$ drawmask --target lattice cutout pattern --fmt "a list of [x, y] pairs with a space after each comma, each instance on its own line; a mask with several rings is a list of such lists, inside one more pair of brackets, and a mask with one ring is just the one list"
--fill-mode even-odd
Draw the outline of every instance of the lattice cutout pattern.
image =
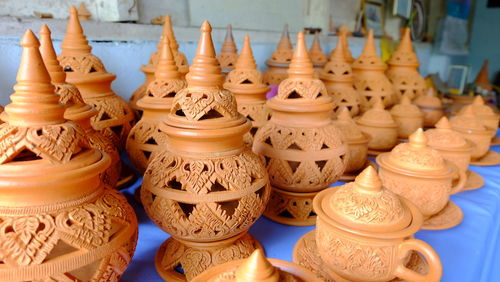
[[168, 136], [159, 130], [158, 120], [151, 120], [142, 118], [131, 130], [127, 140], [126, 149], [130, 159], [136, 168], [140, 173], [144, 173], [150, 160], [152, 154], [161, 149], [165, 149], [168, 144]]
[[302, 80], [300, 79], [294, 78], [292, 79], [286, 79], [280, 83], [278, 90], [277, 98], [281, 100], [294, 99], [303, 99], [314, 100], [319, 97], [329, 95], [323, 82], [318, 79], [306, 79]]
[[105, 68], [100, 59], [96, 56], [92, 54], [82, 54], [68, 55], [60, 54], [58, 57], [60, 64], [65, 72], [74, 72], [80, 74], [101, 73], [105, 73], [107, 72]]
[[392, 106], [396, 101], [395, 97], [400, 95], [395, 93], [393, 86], [384, 74], [382, 74], [368, 77], [362, 74], [359, 74], [355, 76], [354, 84], [353, 85], [356, 91], [360, 94], [362, 112], [370, 109], [373, 105], [375, 100], [374, 97], [379, 97], [383, 102], [386, 107]]
[[398, 68], [391, 69], [391, 67], [387, 72], [387, 76], [400, 96], [405, 95], [412, 100], [418, 96], [425, 94], [426, 88], [426, 83], [423, 77], [415, 70], [411, 70], [403, 71]]

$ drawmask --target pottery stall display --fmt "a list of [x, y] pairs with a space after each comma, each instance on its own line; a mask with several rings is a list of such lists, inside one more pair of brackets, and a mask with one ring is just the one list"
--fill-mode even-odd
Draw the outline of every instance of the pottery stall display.
[[119, 153], [116, 147], [111, 140], [107, 138], [102, 134], [94, 129], [91, 124], [91, 118], [97, 115], [97, 111], [89, 105], [85, 104], [81, 95], [77, 87], [72, 84], [66, 82], [66, 74], [60, 65], [52, 44], [51, 33], [47, 25], [43, 25], [40, 31], [40, 51], [45, 65], [51, 78], [51, 82], [55, 87], [56, 94], [59, 95], [59, 102], [65, 106], [66, 110], [64, 116], [67, 119], [75, 122], [83, 129], [91, 147], [91, 148], [98, 149], [108, 154], [111, 159], [111, 164], [101, 176], [102, 181], [111, 187], [115, 187], [120, 176], [121, 168], [121, 162]]
[[217, 55], [217, 59], [222, 69], [223, 74], [227, 75], [229, 72], [235, 68], [235, 65], [238, 58], [238, 51], [236, 45], [234, 41], [232, 30], [232, 26], [229, 24], [227, 27], [226, 35], [222, 46], [219, 55]]
[[[428, 146], [439, 152], [443, 158], [453, 163], [457, 167], [459, 171], [467, 180], [466, 184], [464, 185], [463, 190], [470, 190], [479, 188], [484, 185], [484, 179], [478, 174], [467, 169], [471, 159], [471, 154], [474, 146], [473, 143], [465, 139], [460, 133], [453, 130], [447, 118], [443, 117], [435, 126], [437, 128], [425, 130], [425, 134], [428, 140]], [[458, 174], [455, 178], [459, 178]]]
[[392, 116], [390, 112], [384, 109], [384, 106], [380, 98], [375, 97], [373, 106], [356, 120], [356, 122], [361, 131], [368, 136], [370, 140], [368, 144], [369, 154], [376, 155], [382, 152], [388, 151], [398, 144], [398, 125]]
[[322, 70], [319, 72], [319, 76], [325, 85], [329, 95], [333, 98], [334, 107], [334, 113], [338, 114], [340, 107], [345, 106], [353, 117], [358, 115], [360, 111], [360, 96], [353, 86], [353, 77], [351, 65], [346, 60], [345, 55], [345, 37], [340, 36], [337, 43], [337, 47], [330, 54], [329, 60]]
[[373, 35], [373, 30], [370, 31], [361, 54], [353, 63], [352, 67], [354, 78], [354, 86], [356, 90], [360, 95], [361, 101], [361, 110], [364, 112], [371, 108], [376, 97], [380, 98], [386, 107], [389, 107], [398, 102], [400, 97], [399, 93], [395, 92], [393, 86], [385, 74], [387, 67], [380, 56], [378, 56]]
[[177, 67], [171, 50], [169, 46], [169, 40], [167, 36], [163, 41], [161, 50], [155, 73], [155, 80], [150, 83], [145, 94], [136, 104], [143, 109], [143, 114], [141, 118], [131, 130], [126, 143], [126, 150], [130, 160], [136, 169], [140, 174], [144, 173], [153, 153], [165, 149], [168, 143], [167, 137], [159, 130], [159, 126], [170, 112], [172, 102], [176, 94], [181, 90], [186, 87], [186, 83], [179, 71]]
[[164, 24], [162, 33], [159, 43], [158, 41], [157, 51], [150, 55], [148, 64], [140, 67], [140, 70], [145, 74], [145, 80], [143, 84], [133, 92], [129, 100], [130, 107], [136, 112], [138, 118], [140, 118], [142, 114], [142, 109], [137, 106], [137, 101], [145, 95], [146, 95], [148, 85], [155, 79], [154, 74], [157, 65], [159, 60], [161, 47], [162, 49], [163, 38], [168, 38], [170, 43], [170, 47], [174, 57], [174, 59], [182, 78], [183, 78], [188, 71], [188, 65], [187, 60], [184, 54], [178, 50], [179, 46], [175, 37], [172, 26], [171, 21], [171, 15], [164, 15]]
[[422, 215], [416, 206], [405, 198], [392, 192], [382, 185], [381, 181], [373, 167], [368, 167], [356, 177], [355, 181], [347, 184], [322, 191], [313, 200], [314, 209], [318, 214], [316, 228], [302, 237], [295, 246], [293, 253], [293, 261], [316, 273], [318, 277], [325, 281], [390, 281], [397, 278], [407, 281], [439, 281], [442, 274], [442, 266], [438, 254], [426, 243], [412, 237], [420, 229], [423, 223]]
[[118, 281], [132, 259], [137, 240], [137, 221], [133, 209], [119, 192], [104, 184], [98, 176], [110, 166], [110, 158], [106, 153], [90, 147], [84, 131], [77, 125], [64, 119], [65, 107], [61, 105], [39, 51], [40, 44], [34, 34], [28, 29], [21, 42], [23, 49], [14, 92], [10, 97], [12, 102], [6, 107], [2, 117], [4, 123], [0, 127], [0, 251], [0, 281]]
[[268, 69], [264, 74], [264, 82], [268, 85], [279, 85], [281, 81], [282, 81], [288, 77], [287, 70], [291, 61], [293, 53], [293, 49], [292, 44], [290, 40], [288, 29], [288, 25], [285, 25], [281, 38], [278, 44], [276, 50], [272, 54], [270, 58], [265, 62], [268, 68]]
[[423, 128], [424, 119], [424, 115], [418, 106], [412, 104], [409, 97], [407, 95], [403, 95], [400, 103], [392, 107], [390, 111], [391, 115], [398, 125], [398, 138], [402, 139], [406, 139], [414, 132], [419, 128]]
[[[251, 129], [251, 122], [237, 112], [236, 100], [230, 91], [223, 89], [224, 76], [217, 61], [211, 35], [211, 25], [205, 21], [201, 27], [201, 35], [195, 57], [186, 78], [187, 87], [177, 93], [172, 103], [171, 112], [160, 126], [160, 130], [168, 136], [169, 144], [167, 148], [154, 154], [144, 175], [141, 192], [141, 200], [147, 214], [160, 228], [171, 235], [160, 247], [155, 258], [155, 265], [159, 274], [167, 281], [181, 281], [190, 280], [205, 270], [215, 265], [249, 256], [260, 244], [246, 232], [263, 212], [270, 195], [270, 188], [267, 172], [261, 161], [243, 142], [243, 136]], [[178, 271], [179, 267], [183, 269], [183, 273]]]
[[228, 262], [214, 267], [207, 270], [193, 279], [192, 282], [275, 282], [283, 281], [312, 282], [320, 282], [321, 280], [316, 277], [314, 273], [296, 264], [290, 262], [277, 259], [270, 259], [266, 258], [261, 250], [258, 249], [253, 252], [249, 258]]
[[313, 41], [308, 52], [310, 57], [313, 64], [313, 66], [316, 71], [320, 71], [328, 61], [328, 58], [321, 48], [321, 45], [319, 37], [319, 32], [316, 32], [314, 36]]
[[411, 39], [410, 28], [405, 28], [404, 34], [399, 45], [397, 50], [393, 53], [388, 61], [388, 68], [386, 75], [393, 85], [395, 89], [400, 95], [405, 95], [412, 100], [416, 97], [425, 94], [426, 87], [426, 83], [424, 79], [418, 71], [419, 62], [416, 54], [413, 49]]
[[454, 164], [449, 161], [444, 159], [437, 151], [428, 146], [428, 140], [422, 129], [419, 129], [409, 137], [409, 143], [403, 143], [398, 145], [389, 153], [383, 153], [376, 158], [376, 161], [379, 166], [379, 174], [384, 186], [390, 190], [406, 198], [415, 204], [423, 214], [424, 218], [424, 222], [423, 229], [447, 229], [456, 226], [462, 221], [463, 215], [462, 210], [455, 204], [449, 200], [450, 194], [461, 190], [464, 186], [466, 180], [462, 176], [456, 184], [452, 186], [452, 181], [454, 177], [458, 173], [458, 169]]
[[418, 106], [424, 115], [424, 127], [429, 128], [433, 127], [444, 115], [444, 108], [441, 99], [435, 95], [434, 88], [430, 87], [427, 91], [426, 94], [418, 96], [414, 99], [413, 103]]
[[244, 135], [244, 141], [247, 146], [252, 147], [254, 136], [259, 128], [263, 126], [271, 117], [271, 111], [266, 105], [266, 94], [269, 90], [269, 87], [263, 83], [263, 78], [262, 74], [257, 68], [250, 44], [249, 35], [245, 35], [243, 47], [233, 70], [227, 75], [223, 87], [233, 93], [236, 99], [239, 112], [252, 122], [252, 127], [249, 132]]
[[332, 98], [328, 94], [324, 85], [319, 79], [315, 78], [314, 70], [306, 48], [303, 33], [298, 33], [298, 40], [288, 72], [288, 78], [281, 82], [278, 89], [278, 94], [266, 103], [273, 112], [271, 120], [258, 130], [254, 138], [253, 150], [262, 157], [268, 171], [271, 183], [273, 187], [271, 198], [264, 215], [269, 218], [280, 223], [291, 225], [313, 225], [316, 217], [312, 209], [312, 200], [319, 191], [328, 187], [333, 183], [337, 181], [344, 171], [349, 158], [346, 144], [342, 142], [341, 132], [331, 122], [331, 112], [333, 108]]

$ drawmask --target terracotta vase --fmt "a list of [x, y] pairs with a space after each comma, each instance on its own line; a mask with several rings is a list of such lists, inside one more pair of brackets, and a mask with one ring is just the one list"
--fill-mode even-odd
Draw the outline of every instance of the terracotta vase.
[[218, 282], [223, 281], [228, 282], [232, 281], [245, 282], [268, 282], [291, 281], [302, 281], [321, 282], [312, 272], [296, 264], [290, 262], [277, 259], [267, 259], [261, 250], [256, 249], [249, 258], [228, 262], [214, 267], [207, 270], [193, 279], [192, 282]]
[[318, 79], [314, 77], [314, 70], [306, 49], [303, 33], [299, 33], [297, 45], [288, 72], [289, 77], [280, 83], [277, 95], [266, 103], [273, 113], [271, 120], [262, 127], [255, 135], [253, 149], [257, 154], [261, 155], [267, 168], [273, 189], [271, 199], [264, 214], [268, 218], [284, 224], [295, 225], [313, 225], [315, 221], [315, 215], [312, 209], [312, 199], [318, 191], [328, 187], [342, 176], [349, 159], [347, 145], [343, 143], [341, 134], [331, 121], [331, 112], [333, 108], [332, 98], [328, 95], [324, 84]]
[[345, 106], [350, 112], [351, 116], [357, 116], [360, 111], [360, 105], [361, 101], [359, 93], [353, 88], [353, 77], [351, 65], [346, 60], [344, 56], [345, 52], [344, 46], [345, 41], [345, 37], [341, 36], [337, 43], [337, 47], [331, 52], [328, 63], [324, 67], [319, 73], [319, 77], [324, 83], [330, 96], [332, 96], [334, 105], [335, 105], [334, 111], [337, 115], [340, 107]]
[[320, 71], [328, 61], [328, 58], [321, 48], [321, 45], [319, 37], [319, 33], [317, 31], [314, 36], [313, 41], [309, 50], [309, 55], [313, 64], [313, 66], [316, 71]]
[[[323, 191], [316, 196], [313, 203], [315, 210], [318, 214], [317, 227], [315, 232], [317, 251], [331, 278], [340, 277], [337, 281], [389, 281], [397, 277], [409, 281], [439, 281], [442, 273], [442, 267], [439, 257], [429, 245], [412, 237], [422, 227], [423, 219], [417, 207], [407, 199], [392, 192], [383, 186], [373, 167], [368, 167], [351, 183]], [[429, 267], [427, 274], [421, 274], [407, 268], [406, 264], [413, 250], [422, 254], [428, 263]], [[353, 264], [353, 257], [357, 259]]]
[[99, 58], [91, 54], [91, 47], [86, 39], [79, 21], [76, 8], [72, 6], [70, 9], [70, 14], [65, 37], [61, 46], [62, 52], [58, 57], [60, 63], [67, 75], [66, 81], [77, 87], [86, 103], [92, 106], [98, 111], [97, 115], [91, 118], [92, 126], [98, 131], [108, 138], [121, 150], [125, 146], [125, 141], [134, 121], [134, 116], [132, 111], [128, 104], [119, 96], [115, 94], [111, 88], [111, 83], [116, 77], [115, 75], [107, 72], [104, 66]]
[[[343, 45], [343, 56], [346, 62], [350, 65], [356, 60], [353, 57], [351, 52], [348, 47], [348, 39], [347, 41], [348, 33], [346, 32], [340, 32], [339, 36], [338, 37], [338, 41], [342, 41]], [[336, 50], [334, 49], [330, 52], [329, 57], [330, 58], [334, 57], [333, 56], [333, 52]], [[337, 47], [338, 49], [338, 45], [337, 43]]]
[[403, 95], [401, 102], [393, 107], [390, 111], [391, 115], [398, 125], [398, 137], [402, 139], [406, 139], [414, 132], [419, 128], [423, 128], [424, 119], [424, 115], [418, 106], [412, 104], [409, 97], [407, 95]]
[[416, 98], [413, 103], [418, 106], [424, 115], [424, 127], [430, 128], [434, 126], [444, 115], [444, 108], [442, 103], [440, 99], [435, 95], [434, 90], [431, 86], [427, 91], [425, 95], [421, 95]]
[[409, 28], [405, 28], [403, 36], [397, 50], [393, 53], [388, 61], [388, 69], [386, 73], [387, 77], [393, 85], [395, 89], [400, 95], [405, 95], [412, 100], [416, 97], [425, 94], [426, 87], [426, 83], [424, 79], [418, 71], [419, 62], [416, 54], [413, 49], [411, 39], [410, 30]]
[[60, 65], [53, 47], [51, 37], [51, 32], [45, 23], [40, 30], [40, 51], [45, 65], [51, 78], [51, 82], [55, 87], [56, 94], [59, 95], [59, 102], [65, 106], [66, 110], [64, 116], [67, 119], [75, 122], [83, 129], [91, 147], [102, 151], [108, 154], [111, 159], [111, 165], [101, 176], [102, 181], [111, 187], [115, 187], [120, 176], [121, 168], [121, 164], [119, 152], [111, 140], [107, 138], [99, 132], [93, 129], [90, 119], [97, 115], [97, 111], [92, 107], [84, 103], [84, 101], [77, 87], [72, 84], [66, 82], [66, 74]]
[[238, 51], [234, 39], [232, 31], [232, 25], [228, 24], [225, 38], [222, 46], [219, 55], [217, 55], [217, 59], [222, 69], [223, 74], [227, 75], [229, 72], [235, 68], [235, 65], [238, 58]]
[[468, 108], [471, 108], [474, 115], [478, 117], [483, 124], [489, 129], [492, 129], [492, 138], [495, 137], [497, 132], [500, 118], [500, 115], [493, 110], [493, 108], [485, 104], [483, 97], [478, 94], [473, 100], [472, 104], [468, 105], [461, 109], [458, 115], [463, 115]]
[[288, 25], [285, 25], [281, 38], [278, 44], [276, 49], [273, 53], [271, 57], [265, 62], [269, 69], [264, 73], [264, 82], [268, 85], [279, 85], [281, 81], [282, 81], [288, 77], [287, 70], [291, 61], [293, 53], [293, 48], [290, 39], [288, 29]]
[[361, 55], [356, 59], [352, 65], [354, 80], [354, 86], [360, 95], [361, 97], [361, 109], [363, 112], [368, 110], [374, 103], [374, 98], [379, 97], [387, 108], [398, 102], [400, 96], [398, 92], [394, 91], [393, 86], [385, 74], [387, 67], [380, 57], [378, 55], [373, 36], [373, 32], [371, 29], [370, 31]]
[[234, 93], [237, 103], [239, 112], [252, 122], [252, 127], [249, 132], [244, 135], [244, 143], [251, 148], [253, 143], [253, 138], [258, 129], [264, 125], [271, 118], [271, 110], [265, 104], [267, 100], [266, 93], [270, 90], [263, 82], [263, 78], [261, 72], [257, 70], [257, 66], [254, 59], [248, 35], [245, 35], [244, 44], [238, 59], [235, 65], [235, 69], [230, 72], [227, 76], [223, 87], [228, 90]]
[[137, 221], [133, 210], [121, 194], [103, 183], [99, 176], [110, 166], [110, 158], [106, 153], [90, 147], [84, 131], [76, 124], [64, 118], [65, 108], [61, 105], [39, 51], [40, 44], [34, 34], [28, 29], [21, 42], [23, 50], [14, 94], [10, 96], [12, 103], [6, 106], [2, 118], [5, 122], [0, 127], [0, 210], [0, 262], [2, 266], [0, 281], [46, 281], [50, 280], [95, 281], [118, 281], [132, 259], [137, 239]]
[[141, 118], [131, 130], [126, 143], [126, 150], [129, 158], [139, 173], [143, 174], [145, 171], [153, 154], [160, 150], [165, 150], [168, 143], [167, 136], [159, 130], [159, 126], [168, 115], [170, 111], [174, 97], [181, 90], [186, 87], [186, 83], [179, 72], [169, 45], [169, 38], [164, 38], [160, 57], [156, 69], [155, 76], [155, 80], [149, 84], [146, 95], [137, 102], [138, 106], [143, 109], [143, 114]]
[[480, 71], [476, 77], [474, 83], [477, 86], [481, 89], [485, 90], [490, 93], [493, 89], [493, 87], [489, 80], [488, 66], [489, 62], [488, 60], [484, 60], [483, 64]]
[[424, 229], [444, 229], [453, 227], [461, 222], [463, 215], [461, 209], [449, 200], [449, 194], [462, 190], [466, 179], [462, 179], [454, 186], [452, 186], [453, 177], [457, 174], [457, 167], [450, 162], [444, 159], [438, 152], [427, 145], [428, 140], [422, 129], [419, 129], [409, 137], [409, 143], [402, 143], [395, 147], [390, 153], [386, 153], [379, 155], [376, 159], [379, 169], [379, 174], [385, 187], [394, 192], [410, 200], [417, 206], [424, 216]]
[[129, 104], [136, 113], [138, 118], [140, 118], [142, 114], [142, 109], [137, 104], [138, 100], [146, 95], [149, 84], [155, 80], [154, 74], [158, 63], [163, 42], [163, 38], [168, 38], [170, 43], [171, 52], [173, 53], [174, 59], [182, 79], [188, 71], [189, 66], [186, 58], [184, 54], [178, 50], [179, 46], [174, 34], [171, 22], [171, 15], [164, 15], [164, 24], [162, 34], [158, 44], [157, 51], [150, 55], [148, 64], [141, 66], [140, 70], [145, 74], [145, 82], [135, 90], [129, 100]]
[[[238, 113], [235, 99], [232, 93], [222, 88], [224, 78], [217, 60], [212, 41], [210, 24], [205, 21], [201, 28], [201, 35], [197, 51], [190, 70], [186, 76], [187, 86], [176, 94], [172, 104], [171, 111], [159, 128], [168, 138], [169, 146], [153, 155], [144, 176], [141, 193], [141, 199], [146, 212], [159, 227], [172, 236], [162, 244], [155, 258], [157, 271], [166, 281], [177, 281], [190, 280], [205, 270], [215, 265], [249, 256], [255, 249], [260, 247], [259, 243], [246, 232], [262, 213], [269, 198], [270, 190], [267, 172], [257, 156], [243, 143], [243, 136], [251, 129], [251, 122]], [[183, 268], [183, 275], [175, 270], [178, 264]], [[206, 258], [200, 261], [199, 256]]]
[[368, 149], [374, 151], [378, 151], [378, 152], [391, 150], [398, 142], [398, 125], [392, 116], [390, 112], [384, 109], [384, 105], [378, 97], [374, 99], [375, 103], [372, 108], [364, 113], [356, 122], [361, 131], [369, 137]]

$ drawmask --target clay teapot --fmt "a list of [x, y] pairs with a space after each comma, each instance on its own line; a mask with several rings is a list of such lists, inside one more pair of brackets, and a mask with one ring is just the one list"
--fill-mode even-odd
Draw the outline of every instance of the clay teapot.
[[102, 135], [101, 133], [93, 129], [90, 119], [97, 115], [97, 111], [89, 105], [85, 104], [81, 95], [77, 87], [72, 84], [66, 82], [66, 74], [60, 65], [53, 47], [51, 37], [51, 32], [45, 23], [40, 30], [40, 51], [45, 65], [51, 78], [51, 82], [55, 87], [56, 94], [59, 95], [59, 102], [66, 107], [64, 117], [76, 123], [83, 129], [91, 147], [102, 151], [108, 154], [111, 159], [111, 165], [101, 176], [102, 181], [112, 187], [115, 187], [120, 176], [121, 168], [121, 164], [119, 152], [111, 140]]
[[142, 109], [137, 104], [138, 100], [146, 95], [148, 85], [155, 79], [154, 74], [159, 60], [161, 48], [162, 48], [164, 38], [168, 38], [170, 43], [171, 52], [173, 53], [174, 59], [182, 79], [188, 71], [188, 65], [187, 60], [184, 54], [178, 50], [179, 46], [174, 34], [171, 22], [171, 15], [164, 15], [164, 24], [162, 34], [158, 44], [157, 51], [150, 55], [148, 64], [140, 67], [140, 70], [145, 74], [145, 80], [143, 84], [133, 92], [129, 100], [129, 104], [136, 113], [138, 118], [140, 118], [142, 114]]
[[296, 264], [290, 262], [277, 259], [270, 259], [266, 258], [261, 250], [257, 249], [248, 258], [229, 262], [216, 266], [207, 270], [193, 279], [192, 282], [229, 282], [233, 281], [244, 282], [268, 282], [291, 281], [302, 281], [321, 282], [312, 272]]
[[293, 52], [293, 48], [290, 39], [288, 29], [288, 25], [285, 25], [279, 42], [276, 49], [273, 53], [271, 57], [265, 62], [269, 69], [264, 73], [264, 82], [268, 85], [279, 85], [281, 81], [282, 81], [288, 77], [287, 70], [292, 59]]
[[[171, 111], [159, 128], [168, 138], [169, 145], [153, 155], [144, 176], [141, 193], [141, 200], [146, 212], [159, 227], [172, 236], [164, 242], [156, 254], [155, 262], [158, 273], [167, 281], [190, 280], [205, 270], [215, 265], [249, 256], [260, 244], [246, 232], [262, 213], [271, 194], [267, 172], [261, 161], [243, 142], [243, 136], [251, 129], [251, 122], [238, 112], [235, 98], [231, 92], [223, 88], [224, 77], [216, 57], [211, 35], [211, 26], [206, 20], [201, 27], [201, 35], [195, 57], [186, 78], [188, 86], [176, 94], [172, 103]], [[199, 256], [192, 256], [193, 252], [208, 259], [199, 261]], [[183, 268], [183, 274], [176, 271], [178, 264]]]
[[155, 80], [150, 83], [146, 91], [146, 95], [137, 102], [138, 106], [143, 109], [143, 114], [141, 118], [131, 130], [126, 143], [126, 150], [129, 158], [139, 173], [144, 174], [152, 154], [160, 150], [164, 150], [168, 143], [167, 137], [158, 128], [170, 111], [173, 99], [178, 92], [186, 87], [186, 83], [176, 65], [170, 46], [170, 42], [167, 36], [162, 41], [162, 47], [159, 60], [156, 67], [155, 76]]
[[23, 50], [14, 93], [10, 97], [12, 102], [6, 106], [2, 118], [5, 123], [1, 124], [0, 179], [0, 245], [1, 281], [39, 281], [48, 280], [105, 281], [118, 281], [132, 259], [137, 240], [137, 220], [133, 210], [121, 194], [103, 183], [99, 176], [110, 166], [110, 158], [106, 153], [90, 147], [84, 131], [76, 124], [64, 118], [65, 108], [61, 105], [39, 51], [40, 44], [32, 31], [28, 30], [21, 41]]
[[222, 69], [223, 74], [227, 74], [236, 67], [235, 66], [238, 56], [238, 51], [234, 39], [232, 31], [232, 26], [228, 23], [226, 33], [224, 41], [219, 54], [217, 58]]
[[309, 55], [316, 71], [320, 71], [328, 61], [328, 58], [321, 48], [321, 45], [319, 37], [319, 32], [316, 32], [314, 35], [313, 41], [309, 50]]
[[[424, 229], [441, 229], [450, 228], [460, 223], [462, 219], [463, 215], [459, 207], [453, 204], [449, 200], [449, 195], [462, 189], [466, 179], [462, 178], [455, 186], [452, 186], [453, 177], [458, 173], [458, 168], [449, 161], [444, 159], [438, 152], [427, 145], [428, 141], [422, 129], [419, 129], [409, 137], [409, 143], [403, 143], [398, 145], [389, 153], [380, 154], [376, 159], [379, 169], [379, 174], [385, 187], [394, 192], [410, 200], [417, 206], [424, 216]], [[439, 221], [437, 226], [432, 225], [432, 218], [445, 209], [453, 209], [453, 219]], [[445, 213], [445, 217], [449, 215]]]
[[92, 126], [98, 131], [108, 138], [121, 150], [125, 146], [125, 141], [134, 121], [134, 115], [128, 104], [119, 96], [115, 94], [111, 88], [111, 83], [116, 77], [114, 74], [108, 73], [100, 59], [91, 53], [92, 46], [89, 46], [78, 18], [76, 8], [71, 6], [70, 11], [70, 15], [65, 36], [61, 46], [62, 52], [58, 57], [60, 63], [67, 75], [67, 82], [73, 84], [77, 87], [86, 103], [92, 106], [98, 111], [97, 115], [91, 118]]
[[391, 150], [398, 142], [398, 125], [391, 115], [389, 111], [385, 110], [382, 101], [377, 96], [374, 100], [375, 102], [372, 108], [364, 113], [356, 122], [361, 131], [371, 138], [368, 144], [368, 149], [379, 152]]
[[[347, 32], [340, 32], [339, 36], [338, 37], [338, 41], [341, 41], [342, 41], [343, 45], [343, 56], [346, 62], [350, 65], [356, 60], [353, 57], [351, 52], [348, 47], [348, 42], [347, 38], [348, 36]], [[330, 53], [328, 57], [332, 59], [333, 53], [335, 49], [333, 49]], [[337, 43], [337, 49], [338, 47], [338, 42]]]
[[444, 108], [442, 103], [440, 99], [435, 95], [434, 88], [430, 87], [427, 91], [425, 95], [421, 95], [416, 98], [413, 103], [418, 106], [424, 115], [424, 127], [430, 128], [434, 126], [444, 115]]
[[253, 138], [258, 129], [264, 125], [271, 118], [271, 110], [265, 105], [266, 101], [266, 94], [270, 89], [264, 84], [261, 72], [257, 70], [257, 66], [254, 59], [248, 35], [245, 35], [244, 44], [234, 68], [227, 76], [223, 87], [228, 90], [234, 93], [238, 107], [238, 111], [252, 122], [252, 127], [248, 133], [244, 135], [244, 141], [251, 149], [253, 142]]
[[268, 218], [284, 224], [295, 225], [313, 225], [315, 221], [315, 215], [312, 210], [312, 199], [319, 191], [328, 187], [339, 179], [343, 173], [349, 159], [347, 145], [343, 142], [341, 133], [333, 124], [331, 120], [331, 112], [333, 108], [332, 98], [328, 95], [324, 84], [314, 76], [315, 71], [307, 52], [303, 33], [298, 33], [297, 44], [288, 72], [288, 78], [280, 83], [277, 95], [266, 103], [273, 112], [271, 119], [255, 134], [253, 151], [262, 156], [268, 171], [271, 183], [273, 187], [271, 200], [264, 214]]
[[[409, 281], [439, 281], [442, 273], [442, 267], [439, 257], [429, 245], [412, 237], [422, 226], [423, 218], [417, 207], [413, 203], [383, 187], [381, 181], [373, 167], [367, 167], [353, 182], [334, 188], [322, 191], [313, 200], [314, 209], [318, 215], [316, 232], [315, 230], [317, 250], [326, 268], [326, 272], [333, 278], [339, 275], [341, 279], [334, 279], [338, 281], [345, 279], [352, 281], [388, 281], [397, 277]], [[428, 263], [429, 269], [427, 274], [420, 274], [406, 267], [406, 263], [413, 250], [422, 254]], [[352, 257], [356, 257], [357, 263], [353, 264]]]
[[485, 104], [483, 97], [478, 94], [473, 100], [472, 104], [466, 106], [461, 109], [458, 115], [463, 115], [468, 108], [472, 108], [472, 113], [480, 119], [487, 128], [493, 129], [492, 133], [492, 137], [496, 137], [495, 136], [497, 132], [500, 118], [500, 115], [493, 110], [493, 108]]
[[407, 95], [403, 95], [400, 103], [392, 107], [390, 111], [391, 115], [398, 125], [398, 137], [402, 139], [406, 139], [414, 132], [419, 128], [423, 128], [424, 119], [424, 115], [418, 106], [412, 104], [409, 97]]
[[416, 54], [413, 49], [411, 39], [410, 28], [405, 28], [402, 38], [397, 50], [393, 53], [388, 61], [388, 68], [386, 75], [393, 85], [396, 92], [406, 96], [412, 100], [416, 97], [425, 94], [426, 87], [426, 83], [424, 79], [418, 71], [419, 62]]
[[345, 52], [345, 37], [341, 35], [337, 43], [337, 47], [331, 52], [328, 63], [324, 67], [319, 73], [319, 77], [324, 83], [327, 89], [329, 95], [333, 97], [333, 102], [335, 106], [334, 111], [337, 115], [340, 107], [345, 106], [353, 117], [358, 115], [360, 111], [360, 96], [353, 86], [353, 77], [351, 65], [346, 60], [344, 56]]
[[368, 110], [374, 103], [375, 97], [380, 98], [386, 107], [389, 107], [398, 102], [399, 102], [399, 93], [395, 92], [393, 86], [385, 74], [387, 67], [380, 57], [378, 55], [373, 36], [373, 30], [370, 31], [361, 55], [356, 59], [352, 65], [354, 80], [354, 86], [355, 88], [361, 96], [361, 106], [363, 112]]

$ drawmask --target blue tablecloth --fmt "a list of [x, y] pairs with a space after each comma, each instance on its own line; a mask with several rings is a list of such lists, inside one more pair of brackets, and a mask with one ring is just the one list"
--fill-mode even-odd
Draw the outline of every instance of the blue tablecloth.
[[[461, 224], [448, 230], [430, 231], [419, 231], [415, 237], [425, 241], [431, 245], [440, 256], [443, 266], [443, 281], [500, 281], [500, 244], [499, 240], [500, 232], [500, 166], [482, 167], [470, 166], [470, 170], [477, 172], [485, 179], [486, 183], [482, 189], [467, 191], [451, 196], [451, 200], [461, 207], [464, 213], [464, 218]], [[136, 210], [139, 222], [139, 238], [135, 255], [122, 279], [124, 281], [163, 281], [157, 273], [154, 266], [154, 258], [156, 250], [165, 239], [170, 237], [150, 221], [143, 210], [142, 206], [136, 203], [133, 196], [133, 192], [140, 184], [140, 180], [131, 187], [123, 191]], [[295, 227], [278, 224], [262, 217], [250, 228], [250, 233], [262, 243], [268, 257], [292, 261], [292, 249], [299, 238], [315, 227]], [[500, 146], [491, 149], [500, 153]]]

